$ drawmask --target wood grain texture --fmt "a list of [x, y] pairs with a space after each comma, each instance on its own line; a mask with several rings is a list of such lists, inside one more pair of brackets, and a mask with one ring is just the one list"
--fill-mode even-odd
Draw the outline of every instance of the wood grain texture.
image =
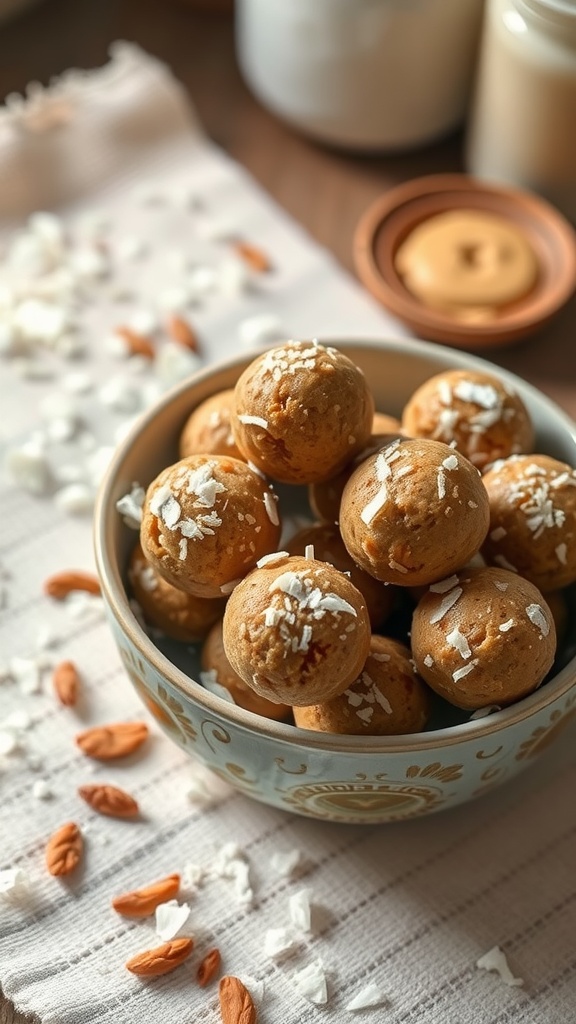
[[[375, 197], [393, 185], [418, 175], [462, 170], [462, 138], [458, 134], [424, 150], [396, 156], [360, 155], [338, 152], [308, 140], [274, 118], [257, 103], [243, 83], [235, 61], [232, 19], [204, 2], [200, 5], [180, 0], [42, 0], [21, 16], [0, 26], [0, 96], [23, 90], [31, 79], [45, 83], [70, 66], [89, 68], [105, 63], [109, 44], [116, 39], [130, 39], [167, 62], [189, 91], [208, 135], [235, 159], [245, 166], [272, 196], [352, 273], [352, 236], [359, 216]], [[493, 351], [489, 358], [534, 383], [576, 417], [576, 360], [572, 351], [576, 329], [576, 299], [572, 300], [546, 331], [519, 346]], [[17, 1014], [0, 994], [0, 1024], [24, 1024], [31, 1019]]]

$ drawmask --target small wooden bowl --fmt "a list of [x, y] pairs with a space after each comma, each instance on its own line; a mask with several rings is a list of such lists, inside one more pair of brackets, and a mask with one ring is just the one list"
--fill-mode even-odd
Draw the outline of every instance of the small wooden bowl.
[[[354, 259], [359, 278], [381, 303], [423, 337], [463, 348], [497, 347], [514, 343], [537, 331], [549, 321], [569, 299], [576, 287], [576, 234], [567, 220], [550, 204], [533, 194], [521, 190], [496, 187], [464, 175], [455, 174], [428, 176], [410, 181], [387, 192], [368, 209], [359, 222], [354, 239]], [[395, 267], [396, 255], [401, 244], [420, 223], [433, 216], [458, 209], [482, 211], [503, 217], [524, 233], [537, 258], [539, 271], [535, 285], [525, 297], [500, 308], [491, 320], [468, 325], [443, 312], [426, 306], [408, 291]]]

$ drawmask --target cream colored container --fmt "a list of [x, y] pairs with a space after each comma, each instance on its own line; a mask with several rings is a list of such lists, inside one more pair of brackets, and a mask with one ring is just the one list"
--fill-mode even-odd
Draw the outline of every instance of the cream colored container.
[[453, 129], [464, 119], [480, 27], [483, 0], [236, 0], [237, 53], [244, 76], [258, 98], [275, 113], [311, 135], [329, 143], [360, 149], [395, 149], [419, 146]]
[[488, 0], [480, 56], [478, 77], [467, 144], [467, 165], [470, 173], [496, 181], [518, 185], [541, 193], [576, 222], [576, 4], [571, 0]]

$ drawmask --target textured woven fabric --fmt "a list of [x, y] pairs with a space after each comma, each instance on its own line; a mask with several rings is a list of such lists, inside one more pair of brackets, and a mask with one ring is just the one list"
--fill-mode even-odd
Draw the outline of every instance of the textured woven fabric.
[[[352, 1019], [345, 1005], [372, 980], [386, 1000], [358, 1018], [405, 1024], [561, 1024], [576, 1020], [576, 809], [576, 760], [568, 736], [516, 783], [460, 810], [389, 827], [346, 827], [316, 823], [251, 802], [196, 768], [151, 722], [152, 738], [145, 751], [112, 768], [87, 760], [73, 742], [78, 731], [92, 724], [147, 717], [126, 678], [97, 600], [78, 605], [52, 602], [41, 592], [44, 579], [65, 567], [93, 569], [90, 517], [71, 516], [51, 494], [33, 496], [6, 479], [1, 487], [0, 608], [0, 869], [22, 869], [25, 891], [0, 896], [0, 984], [19, 1009], [37, 1014], [43, 1024], [216, 1022], [219, 1018], [215, 985], [202, 991], [193, 979], [203, 951], [218, 945], [226, 972], [242, 977], [254, 993], [262, 1024]], [[135, 317], [153, 322], [157, 295], [171, 309], [183, 274], [222, 263], [228, 236], [244, 237], [272, 256], [275, 272], [240, 288], [240, 267], [232, 265], [190, 310], [201, 340], [201, 363], [236, 353], [247, 318], [271, 313], [286, 336], [378, 336], [404, 333], [234, 165], [204, 139], [179, 88], [165, 68], [132, 48], [118, 48], [110, 67], [90, 77], [74, 76], [49, 94], [10, 111], [0, 123], [0, 193], [7, 248], [27, 214], [41, 206], [61, 212], [68, 244], [81, 250], [87, 217], [100, 221], [108, 267], [74, 306], [74, 332], [85, 342], [85, 356], [72, 361], [50, 351], [3, 360], [0, 366], [1, 437], [4, 457], [54, 425], [55, 409], [77, 418], [77, 434], [61, 441], [58, 457], [71, 479], [90, 459], [103, 461], [122, 424], [164, 385], [153, 369], [120, 362], [103, 342], [114, 327]], [[187, 967], [144, 984], [122, 966], [136, 952], [160, 944], [153, 920], [130, 921], [111, 910], [110, 897], [178, 870], [197, 948]], [[51, 878], [44, 868], [45, 841], [62, 823], [78, 821], [87, 842], [83, 867], [68, 880]], [[129, 823], [97, 816], [77, 797], [77, 786], [99, 781], [120, 785], [139, 799], [141, 819]], [[264, 933], [289, 923], [289, 897], [307, 888], [312, 906], [312, 929], [301, 935], [291, 956], [278, 962], [264, 954]], [[249, 865], [253, 904], [240, 900], [233, 882], [212, 870], [222, 848], [233, 841]], [[82, 697], [74, 709], [58, 705], [50, 683], [50, 663], [72, 659], [81, 673]], [[321, 960], [328, 983], [328, 1007], [310, 1004], [293, 983], [298, 970]], [[496, 974], [478, 970], [476, 960], [498, 944], [524, 987], [507, 987]], [[294, 876], [284, 877], [274, 869], [274, 853], [296, 851], [302, 856]], [[37, 688], [12, 658], [37, 659], [42, 651]], [[206, 807], [189, 798], [204, 786], [212, 794]], [[126, 382], [138, 384], [131, 409]], [[110, 402], [111, 381], [121, 398]]]

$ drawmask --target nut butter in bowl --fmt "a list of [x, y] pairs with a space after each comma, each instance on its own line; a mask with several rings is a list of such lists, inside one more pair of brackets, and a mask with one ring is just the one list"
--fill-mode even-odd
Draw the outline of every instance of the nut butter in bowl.
[[423, 336], [455, 346], [476, 348], [510, 344], [538, 331], [564, 306], [576, 287], [576, 235], [571, 225], [553, 206], [537, 196], [518, 189], [494, 187], [466, 175], [435, 175], [410, 181], [387, 192], [366, 211], [358, 224], [353, 245], [358, 277], [387, 308]]

